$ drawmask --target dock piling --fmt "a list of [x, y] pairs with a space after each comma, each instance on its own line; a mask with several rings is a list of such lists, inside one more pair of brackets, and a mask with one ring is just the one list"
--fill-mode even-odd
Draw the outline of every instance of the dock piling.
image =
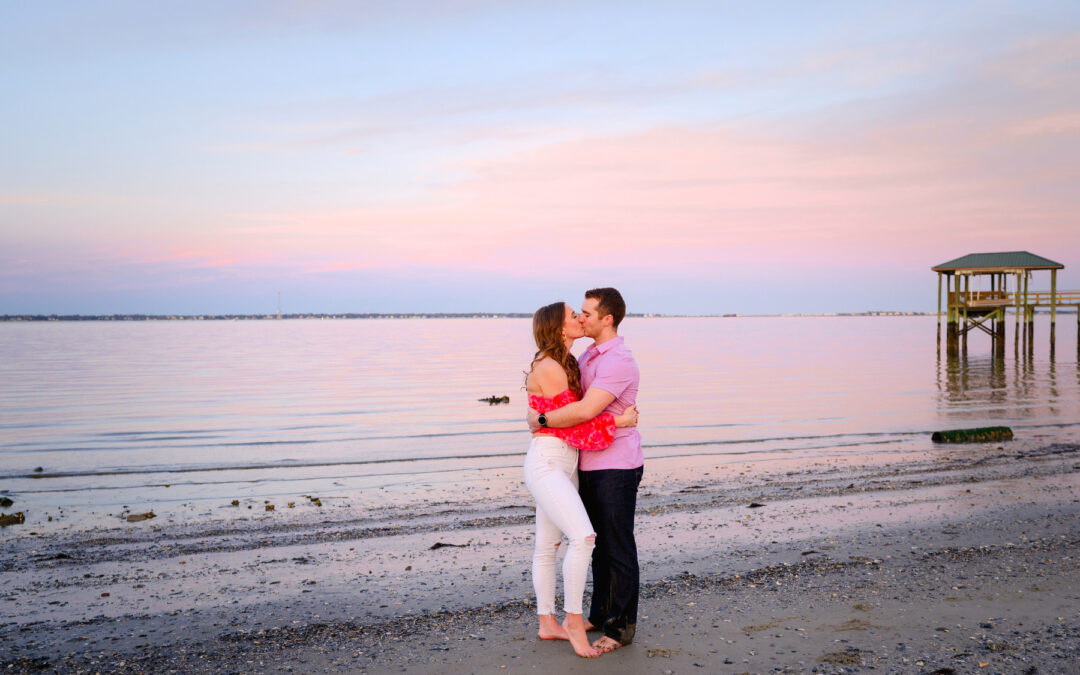
[[1051, 271], [1051, 295], [1050, 299], [1051, 311], [1050, 341], [1051, 349], [1053, 349], [1055, 342], [1057, 307], [1056, 269]]

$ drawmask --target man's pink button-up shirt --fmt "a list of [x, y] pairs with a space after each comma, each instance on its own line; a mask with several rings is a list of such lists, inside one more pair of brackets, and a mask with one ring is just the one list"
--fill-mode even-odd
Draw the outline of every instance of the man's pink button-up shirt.
[[[626, 348], [622, 337], [617, 337], [599, 345], [594, 343], [579, 358], [583, 390], [598, 387], [616, 396], [604, 411], [617, 415], [636, 403], [639, 384], [639, 371], [631, 351]], [[580, 452], [579, 468], [583, 471], [610, 469], [634, 469], [643, 465], [643, 455], [640, 435], [636, 427], [616, 428], [613, 444], [603, 451]]]

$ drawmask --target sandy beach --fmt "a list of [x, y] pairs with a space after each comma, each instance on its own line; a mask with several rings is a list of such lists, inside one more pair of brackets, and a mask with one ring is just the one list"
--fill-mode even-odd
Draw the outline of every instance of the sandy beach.
[[1051, 429], [1009, 443], [941, 446], [863, 461], [847, 454], [803, 465], [718, 463], [707, 469], [686, 460], [649, 461], [640, 494], [637, 530], [644, 584], [636, 642], [595, 662], [577, 659], [566, 643], [540, 642], [535, 636], [530, 577], [532, 518], [527, 495], [510, 469], [486, 491], [407, 507], [334, 510], [335, 495], [297, 497], [292, 507], [226, 503], [211, 518], [156, 519], [117, 526], [37, 532], [8, 528], [2, 568], [4, 621], [0, 629], [0, 667], [6, 672], [328, 672], [561, 670], [587, 673], [616, 666], [626, 672], [849, 672], [871, 668], [893, 672], [1074, 672], [1080, 651], [1080, 446], [1071, 428]]

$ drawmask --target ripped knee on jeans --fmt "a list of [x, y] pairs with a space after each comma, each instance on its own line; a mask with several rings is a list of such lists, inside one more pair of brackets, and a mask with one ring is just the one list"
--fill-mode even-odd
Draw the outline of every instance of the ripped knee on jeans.
[[590, 547], [595, 547], [596, 533], [586, 536], [584, 539], [585, 544]]

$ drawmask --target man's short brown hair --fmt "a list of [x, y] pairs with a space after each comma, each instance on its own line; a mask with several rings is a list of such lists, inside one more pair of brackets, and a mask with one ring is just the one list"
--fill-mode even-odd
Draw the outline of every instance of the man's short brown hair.
[[607, 287], [588, 290], [585, 294], [585, 299], [596, 299], [598, 302], [597, 310], [600, 318], [610, 314], [613, 318], [613, 327], [617, 328], [624, 317], [626, 312], [625, 303], [619, 291], [614, 288]]

